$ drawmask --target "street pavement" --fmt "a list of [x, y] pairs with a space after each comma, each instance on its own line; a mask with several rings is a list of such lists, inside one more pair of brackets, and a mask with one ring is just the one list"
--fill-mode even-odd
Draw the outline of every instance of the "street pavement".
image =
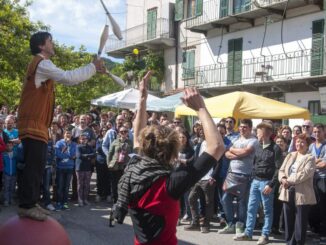
[[[103, 201], [99, 203], [94, 203], [95, 195], [94, 182], [92, 185], [91, 202], [90, 206], [78, 207], [76, 203], [69, 202], [70, 210], [52, 212], [51, 216], [61, 223], [67, 232], [71, 240], [73, 245], [102, 245], [106, 244], [119, 245], [127, 245], [133, 243], [133, 231], [130, 218], [127, 216], [123, 225], [115, 224], [115, 227], [109, 227], [109, 216], [110, 206], [107, 202]], [[255, 233], [254, 241], [238, 242], [232, 240], [233, 235], [223, 235], [216, 233], [219, 228], [217, 223], [212, 223], [211, 233], [203, 234], [198, 231], [184, 231], [184, 224], [177, 227], [177, 235], [180, 245], [190, 245], [194, 244], [203, 245], [216, 245], [220, 244], [225, 245], [237, 244], [242, 245], [255, 245], [259, 237], [259, 232]], [[17, 207], [15, 205], [10, 207], [1, 207], [0, 218], [0, 224], [2, 224], [11, 217], [15, 215]], [[271, 245], [276, 244], [284, 244], [281, 236], [279, 237], [271, 237]], [[307, 244], [314, 245], [319, 243], [312, 243], [311, 238], [309, 238]]]

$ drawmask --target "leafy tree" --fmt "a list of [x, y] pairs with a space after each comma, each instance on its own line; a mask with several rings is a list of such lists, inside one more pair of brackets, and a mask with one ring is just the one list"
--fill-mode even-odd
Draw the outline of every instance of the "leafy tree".
[[[39, 22], [37, 23], [30, 22], [26, 8], [32, 3], [28, 2], [24, 5], [18, 5], [19, 0], [0, 0], [0, 104], [6, 104], [12, 107], [19, 104], [19, 100], [22, 84], [27, 66], [31, 58], [29, 47], [29, 41], [31, 34], [39, 30], [50, 31], [45, 25]], [[90, 100], [99, 97], [108, 93], [117, 91], [121, 88], [112, 81], [112, 79], [105, 75], [96, 75], [88, 81], [76, 86], [69, 86], [56, 85], [56, 103], [63, 105], [64, 108], [73, 107], [78, 112], [88, 111]], [[55, 43], [55, 50], [56, 54], [52, 60], [58, 67], [66, 70], [73, 69], [86, 64], [92, 60], [92, 55], [86, 52], [85, 47], [81, 46], [76, 52], [74, 47], [69, 47]], [[114, 70], [115, 64], [108, 59], [104, 61], [108, 68]]]

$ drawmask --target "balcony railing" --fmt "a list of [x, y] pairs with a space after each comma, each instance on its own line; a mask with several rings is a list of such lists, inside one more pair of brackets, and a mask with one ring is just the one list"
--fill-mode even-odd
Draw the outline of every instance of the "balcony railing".
[[156, 24], [156, 28], [152, 28], [151, 30], [148, 30], [148, 23], [144, 23], [144, 24], [133, 27], [122, 32], [123, 40], [117, 40], [114, 35], [110, 35], [108, 43], [106, 47], [106, 51], [108, 52], [116, 50], [135, 45], [137, 45], [154, 40], [160, 38], [170, 39], [174, 38], [174, 33], [173, 22], [168, 19], [162, 18], [158, 18]]
[[[240, 82], [232, 81], [228, 80], [228, 63], [219, 63], [212, 65], [196, 67], [193, 69], [183, 69], [183, 77], [185, 81], [185, 86], [196, 86], [201, 88], [222, 87], [239, 84], [249, 84], [270, 82], [279, 81], [291, 80], [310, 77], [314, 75], [322, 75], [325, 71], [320, 67], [314, 68], [318, 70], [311, 70], [311, 50], [303, 50], [299, 51], [283, 54], [247, 59], [242, 60], [241, 73], [241, 79], [237, 78]], [[320, 60], [323, 61], [324, 52], [320, 54]], [[322, 66], [323, 62], [316, 62]]]
[[[229, 0], [228, 7], [221, 7], [221, 0], [204, 0], [203, 5], [203, 14], [199, 16], [193, 17], [186, 20], [186, 25], [188, 29], [193, 27], [200, 26], [210, 23], [218, 23], [220, 20], [222, 25], [232, 24], [234, 22], [225, 20], [230, 16], [237, 15], [240, 17], [241, 14], [260, 9], [262, 10], [275, 7], [281, 13], [287, 0], [257, 0], [258, 5], [254, 3], [254, 0], [248, 3], [241, 2], [240, 0]], [[296, 0], [291, 2], [287, 8], [292, 8], [296, 7], [301, 6], [309, 3], [306, 1], [301, 1]], [[261, 16], [271, 14], [266, 11], [261, 11]], [[249, 17], [247, 13], [245, 17]], [[256, 16], [251, 16], [252, 19]], [[224, 21], [221, 20], [224, 19]]]

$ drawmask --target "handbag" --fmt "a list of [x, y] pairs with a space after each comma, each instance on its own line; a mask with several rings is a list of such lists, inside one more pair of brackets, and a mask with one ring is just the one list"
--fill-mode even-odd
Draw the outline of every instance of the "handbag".
[[228, 172], [228, 173], [225, 180], [223, 184], [223, 190], [228, 193], [232, 194], [236, 196], [241, 197], [247, 193], [248, 189], [248, 185], [250, 181], [250, 177], [246, 175], [234, 173], [232, 172]]

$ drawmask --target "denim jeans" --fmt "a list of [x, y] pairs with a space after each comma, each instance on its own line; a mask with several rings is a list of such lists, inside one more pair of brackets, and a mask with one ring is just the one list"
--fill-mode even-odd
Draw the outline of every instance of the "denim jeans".
[[68, 199], [68, 194], [73, 172], [73, 169], [57, 169], [57, 180], [58, 184], [57, 191], [57, 202], [63, 204], [63, 203], [67, 203]]
[[[222, 203], [225, 214], [226, 219], [228, 224], [235, 224], [237, 220], [238, 221], [239, 221], [245, 224], [246, 223], [247, 205], [249, 186], [249, 182], [248, 185], [248, 189], [241, 197], [237, 197], [237, 196], [227, 192], [224, 192], [223, 198], [222, 199]], [[237, 219], [236, 221], [235, 218], [235, 211], [233, 203], [234, 198], [237, 198], [238, 207], [237, 214]]]
[[16, 175], [12, 176], [11, 176], [4, 174], [4, 200], [9, 203], [12, 201], [15, 190], [16, 184]]
[[43, 178], [42, 188], [43, 194], [43, 201], [45, 206], [46, 206], [51, 203], [50, 194], [51, 196], [50, 189], [50, 184], [52, 180], [52, 167], [47, 167], [44, 169]]
[[267, 180], [260, 180], [254, 179], [251, 184], [248, 206], [245, 235], [246, 233], [250, 237], [252, 237], [255, 226], [258, 209], [261, 201], [263, 205], [264, 217], [264, 224], [262, 230], [262, 235], [269, 237], [269, 236], [273, 221], [273, 203], [274, 195], [273, 191], [267, 195], [263, 194], [264, 187], [270, 182]]

